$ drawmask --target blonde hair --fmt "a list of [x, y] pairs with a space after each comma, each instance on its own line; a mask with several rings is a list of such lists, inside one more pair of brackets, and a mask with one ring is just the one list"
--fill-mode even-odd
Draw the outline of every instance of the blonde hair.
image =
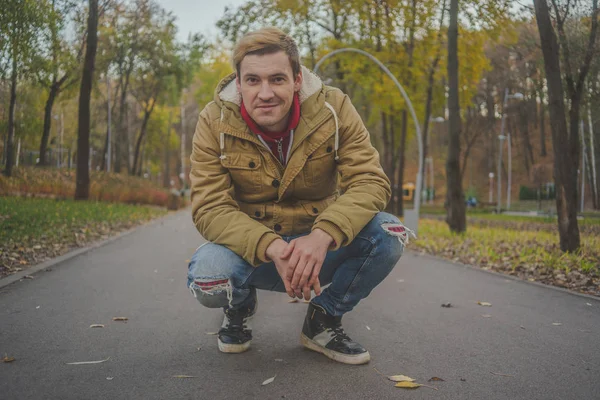
[[240, 74], [240, 65], [245, 56], [250, 55], [259, 55], [270, 54], [282, 51], [288, 56], [293, 71], [294, 79], [300, 72], [300, 58], [297, 45], [293, 39], [280, 29], [273, 27], [267, 27], [246, 34], [238, 41], [233, 51], [233, 65], [239, 78]]

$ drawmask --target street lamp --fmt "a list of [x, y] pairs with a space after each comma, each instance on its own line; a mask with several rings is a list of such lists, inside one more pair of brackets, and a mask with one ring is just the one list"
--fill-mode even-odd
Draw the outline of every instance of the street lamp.
[[505, 92], [503, 104], [501, 126], [501, 131], [498, 137], [500, 141], [500, 148], [498, 164], [498, 170], [497, 172], [498, 176], [497, 213], [501, 213], [501, 176], [502, 150], [503, 140], [507, 139], [508, 147], [508, 175], [507, 198], [507, 210], [510, 210], [511, 194], [512, 168], [512, 161], [511, 146], [510, 133], [508, 133], [506, 137], [504, 134], [506, 115], [506, 108], [509, 99], [513, 99], [522, 100], [525, 96], [521, 93], [508, 94], [508, 88], [505, 88]]
[[390, 77], [397, 87], [405, 100], [415, 124], [415, 128], [417, 136], [419, 155], [419, 161], [418, 170], [416, 178], [416, 186], [414, 198], [414, 203], [413, 210], [406, 210], [404, 217], [406, 225], [416, 233], [417, 232], [420, 206], [421, 188], [422, 184], [421, 179], [421, 172], [423, 168], [424, 160], [423, 143], [420, 126], [410, 99], [402, 86], [396, 78], [386, 66], [375, 57], [366, 51], [354, 48], [341, 48], [333, 51], [327, 54], [317, 62], [314, 68], [314, 72], [317, 73], [320, 66], [325, 60], [339, 53], [346, 52], [352, 52], [361, 54], [366, 56], [374, 62]]

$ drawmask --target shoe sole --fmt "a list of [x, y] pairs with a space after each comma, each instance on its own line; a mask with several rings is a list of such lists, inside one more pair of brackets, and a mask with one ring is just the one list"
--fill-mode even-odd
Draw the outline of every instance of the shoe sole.
[[320, 353], [333, 360], [342, 363], [347, 364], [354, 365], [367, 364], [370, 360], [370, 356], [369, 352], [353, 355], [346, 355], [323, 347], [317, 343], [310, 339], [305, 335], [301, 332], [301, 344], [305, 347], [313, 351]]
[[218, 347], [221, 352], [226, 353], [241, 353], [247, 351], [250, 347], [251, 341], [241, 344], [231, 344], [223, 343], [219, 338], [218, 340]]

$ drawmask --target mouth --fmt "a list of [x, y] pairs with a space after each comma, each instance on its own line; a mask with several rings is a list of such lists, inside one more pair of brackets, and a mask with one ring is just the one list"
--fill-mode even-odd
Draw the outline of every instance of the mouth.
[[274, 108], [278, 105], [276, 104], [271, 104], [269, 105], [264, 105], [256, 107], [258, 109], [265, 110], [269, 110]]

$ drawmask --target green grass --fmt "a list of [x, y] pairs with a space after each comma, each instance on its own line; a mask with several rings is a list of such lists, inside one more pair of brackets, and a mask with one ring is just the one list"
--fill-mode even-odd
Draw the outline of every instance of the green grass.
[[11, 242], [20, 245], [37, 242], [60, 242], [73, 237], [75, 231], [84, 236], [88, 233], [109, 233], [112, 229], [127, 227], [163, 215], [167, 211], [153, 207], [138, 206], [114, 203], [93, 202], [13, 197], [0, 197], [0, 243], [6, 244]]
[[518, 229], [500, 226], [478, 226], [468, 225], [466, 233], [459, 235], [451, 234], [445, 221], [421, 219], [419, 223], [419, 231], [418, 240], [411, 241], [410, 247], [424, 251], [428, 253], [461, 261], [467, 263], [504, 271], [509, 271], [524, 267], [536, 269], [558, 270], [569, 271], [574, 270], [586, 273], [599, 274], [600, 246], [600, 236], [593, 233], [581, 235], [581, 249], [576, 253], [563, 253], [560, 249], [558, 243], [558, 234], [554, 232], [536, 230], [537, 224], [524, 224]]

